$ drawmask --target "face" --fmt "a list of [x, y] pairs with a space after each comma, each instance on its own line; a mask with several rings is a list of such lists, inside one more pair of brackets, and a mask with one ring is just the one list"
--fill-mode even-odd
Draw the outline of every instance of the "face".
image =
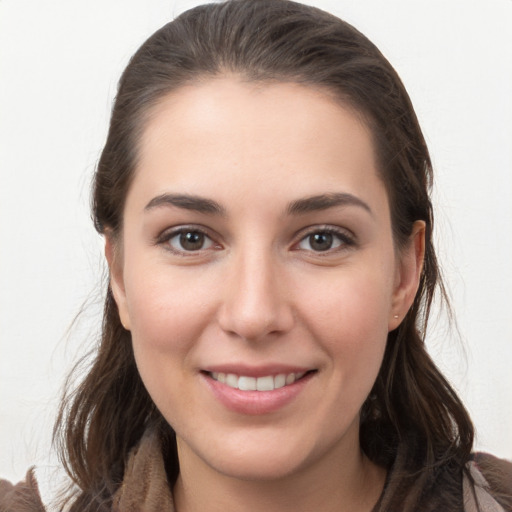
[[396, 328], [415, 295], [420, 263], [420, 241], [398, 255], [393, 244], [387, 195], [377, 171], [370, 133], [358, 116], [319, 90], [293, 84], [257, 85], [226, 77], [182, 88], [166, 97], [153, 112], [141, 142], [139, 164], [126, 200], [121, 247], [115, 249], [107, 242], [113, 289], [123, 324], [131, 331], [138, 370], [154, 402], [177, 434], [181, 460], [192, 458], [216, 472], [244, 478], [279, 478], [329, 460], [332, 456], [348, 458], [358, 451], [359, 412], [379, 372], [389, 330]]

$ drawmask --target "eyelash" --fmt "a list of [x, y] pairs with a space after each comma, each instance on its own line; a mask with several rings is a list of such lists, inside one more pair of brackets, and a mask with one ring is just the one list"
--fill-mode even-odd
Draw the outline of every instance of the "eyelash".
[[[156, 244], [164, 246], [165, 249], [177, 255], [187, 257], [196, 255], [212, 248], [219, 249], [221, 248], [220, 244], [216, 243], [210, 235], [207, 229], [197, 226], [180, 226], [180, 227], [168, 229], [156, 238]], [[204, 237], [205, 241], [209, 243], [208, 247], [201, 247], [196, 250], [188, 250], [184, 248], [176, 248], [171, 245], [171, 242], [174, 238], [184, 236], [190, 234], [198, 234]]]
[[[157, 245], [162, 245], [167, 250], [180, 256], [188, 257], [193, 256], [212, 249], [217, 250], [222, 248], [221, 244], [216, 243], [207, 230], [199, 226], [181, 226], [176, 228], [172, 228], [163, 232], [155, 241]], [[309, 228], [301, 233], [301, 238], [292, 246], [292, 250], [308, 252], [319, 256], [326, 255], [342, 251], [355, 246], [356, 242], [355, 238], [343, 229], [330, 226], [316, 226], [313, 228]], [[204, 242], [198, 250], [172, 247], [171, 242], [174, 238], [184, 236], [190, 234], [199, 234], [207, 240], [208, 246], [204, 248]], [[318, 250], [303, 248], [299, 246], [310, 238], [315, 235], [328, 235], [337, 240], [337, 245], [323, 250]], [[180, 245], [183, 240], [179, 240]]]
[[[294, 244], [295, 250], [302, 251], [307, 251], [319, 256], [328, 255], [348, 249], [356, 246], [356, 242], [355, 237], [347, 232], [347, 230], [330, 226], [316, 226], [303, 233], [298, 243]], [[334, 247], [330, 247], [325, 250], [302, 249], [299, 245], [314, 235], [329, 235], [338, 240], [338, 245]]]

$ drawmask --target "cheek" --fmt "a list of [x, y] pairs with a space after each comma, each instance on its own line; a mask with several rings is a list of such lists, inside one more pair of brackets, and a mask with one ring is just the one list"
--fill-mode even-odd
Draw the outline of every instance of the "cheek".
[[[376, 377], [381, 363], [387, 341], [389, 316], [392, 302], [392, 281], [385, 273], [368, 271], [368, 267], [360, 272], [352, 272], [332, 278], [327, 286], [312, 295], [310, 286], [307, 304], [303, 304], [303, 311], [310, 330], [314, 333], [317, 340], [329, 354], [335, 371], [344, 373], [341, 378], [349, 380], [354, 383], [360, 382], [365, 387]], [[362, 378], [354, 378], [355, 374]]]
[[179, 425], [179, 420], [176, 416], [176, 411], [181, 411], [194, 406], [195, 396], [190, 385], [191, 363], [193, 353], [209, 315], [207, 304], [196, 288], [187, 285], [188, 280], [177, 275], [171, 277], [160, 271], [157, 276], [137, 274], [137, 278], [127, 280], [127, 288], [128, 306], [131, 322], [132, 341], [135, 359], [140, 376], [153, 401], [169, 423], [175, 428]]
[[166, 267], [153, 264], [144, 265], [144, 270], [132, 264], [125, 274], [125, 282], [128, 312], [130, 316], [132, 340], [135, 358], [140, 375], [156, 406], [166, 415], [171, 403], [187, 398], [187, 388], [184, 381], [185, 369], [190, 367], [191, 356], [211, 315], [211, 305], [208, 299], [207, 286], [203, 287], [192, 286], [191, 275], [186, 273], [172, 272]]
[[373, 271], [369, 266], [332, 274], [320, 282], [313, 277], [304, 283], [300, 294], [307, 300], [303, 300], [303, 310], [310, 320], [319, 327], [324, 326], [328, 331], [335, 332], [340, 331], [353, 334], [348, 337], [355, 340], [361, 337], [358, 333], [377, 331], [387, 332], [388, 321], [392, 303], [393, 285], [393, 273], [391, 268], [385, 272]]
[[[163, 352], [187, 350], [188, 345], [198, 336], [208, 319], [211, 306], [211, 293], [208, 292], [209, 286], [200, 276], [194, 275], [187, 271], [183, 272], [175, 272], [172, 268], [149, 263], [142, 269], [132, 265], [125, 275], [127, 305], [132, 327], [132, 335], [135, 345], [141, 345], [158, 352]], [[197, 287], [197, 282], [203, 284]]]

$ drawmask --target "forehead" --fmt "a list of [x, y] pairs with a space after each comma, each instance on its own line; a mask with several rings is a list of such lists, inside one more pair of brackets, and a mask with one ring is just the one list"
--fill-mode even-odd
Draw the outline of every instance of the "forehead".
[[281, 190], [283, 194], [301, 196], [324, 193], [330, 189], [365, 196], [382, 185], [376, 169], [375, 155], [371, 135], [361, 116], [337, 100], [328, 91], [293, 83], [257, 83], [245, 82], [236, 77], [224, 77], [185, 86], [164, 97], [150, 113], [140, 142], [138, 164], [132, 188], [148, 197], [169, 188], [188, 193], [210, 195], [212, 188], [224, 195], [236, 185], [237, 194], [254, 194], [260, 186], [270, 190]]

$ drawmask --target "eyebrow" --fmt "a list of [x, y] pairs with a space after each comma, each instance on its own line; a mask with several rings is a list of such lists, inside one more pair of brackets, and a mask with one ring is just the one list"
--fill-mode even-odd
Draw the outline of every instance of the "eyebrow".
[[308, 197], [294, 201], [288, 206], [288, 213], [294, 215], [302, 214], [329, 209], [338, 206], [356, 206], [364, 209], [373, 216], [373, 213], [369, 205], [359, 198], [351, 194], [345, 193], [328, 193]]
[[212, 200], [198, 196], [182, 194], [162, 194], [152, 199], [145, 207], [145, 212], [162, 206], [175, 206], [184, 209], [206, 214], [225, 215], [225, 209], [218, 203]]
[[[352, 194], [344, 193], [327, 193], [299, 199], [290, 203], [287, 209], [288, 214], [293, 215], [298, 215], [327, 209], [339, 206], [356, 206], [362, 208], [372, 215], [373, 213], [368, 204]], [[226, 210], [216, 201], [199, 196], [184, 194], [174, 194], [167, 193], [154, 197], [145, 207], [145, 211], [147, 211], [164, 206], [172, 206], [205, 214], [222, 215], [226, 215]]]

